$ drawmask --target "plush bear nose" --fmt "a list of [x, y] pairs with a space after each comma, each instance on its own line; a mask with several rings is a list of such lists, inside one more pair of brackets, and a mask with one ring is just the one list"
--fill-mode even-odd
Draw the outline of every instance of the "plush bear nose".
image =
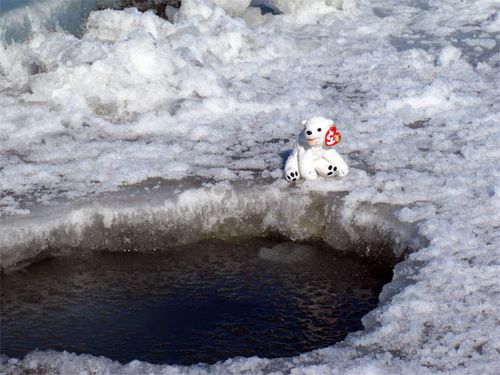
[[306, 133], [309, 135], [312, 135], [312, 131], [308, 130]]

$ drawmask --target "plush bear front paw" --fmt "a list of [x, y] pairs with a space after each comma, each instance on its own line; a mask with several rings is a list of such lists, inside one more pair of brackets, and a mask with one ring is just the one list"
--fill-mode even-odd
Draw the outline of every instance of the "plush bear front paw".
[[286, 174], [286, 178], [289, 182], [293, 182], [299, 179], [300, 177], [300, 176], [297, 170], [291, 170]]

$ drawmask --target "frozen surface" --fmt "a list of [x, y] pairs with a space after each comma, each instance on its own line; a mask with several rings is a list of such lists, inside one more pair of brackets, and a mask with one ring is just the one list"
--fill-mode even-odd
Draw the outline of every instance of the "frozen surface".
[[[0, 168], [1, 250], [3, 254], [33, 231], [49, 231], [52, 224], [38, 207], [74, 199], [91, 199], [98, 194], [155, 178], [173, 181], [195, 179], [212, 183], [201, 188], [188, 189], [178, 198], [157, 211], [180, 213], [184, 221], [193, 215], [204, 229], [214, 227], [209, 210], [218, 210], [216, 218], [252, 214], [254, 197], [259, 217], [268, 217], [264, 225], [275, 227], [282, 219], [291, 237], [319, 235], [293, 217], [309, 215], [300, 202], [320, 195], [327, 204], [332, 191], [344, 193], [340, 220], [346, 225], [370, 225], [378, 215], [359, 208], [392, 205], [398, 220], [413, 226], [430, 242], [396, 267], [394, 280], [382, 293], [383, 304], [364, 319], [365, 331], [349, 336], [343, 344], [287, 360], [232, 359], [214, 366], [165, 367], [136, 362], [123, 366], [108, 359], [62, 353], [33, 353], [20, 363], [15, 360], [2, 364], [8, 373], [34, 368], [58, 368], [62, 374], [83, 371], [134, 373], [151, 371], [159, 373], [253, 372], [336, 373], [420, 373], [495, 374], [500, 367], [500, 159], [499, 44], [500, 23], [498, 3], [490, 0], [469, 1], [441, 0], [315, 2], [309, 8], [300, 1], [270, 2], [284, 14], [260, 16], [254, 7], [238, 18], [203, 0], [185, 0], [173, 24], [148, 13], [108, 10], [91, 13], [81, 39], [66, 32], [41, 32], [24, 43], [0, 45]], [[300, 120], [317, 114], [335, 118], [344, 138], [338, 149], [351, 167], [351, 174], [342, 180], [323, 180], [289, 188], [282, 178], [282, 164], [300, 127]], [[228, 181], [251, 180], [263, 181], [259, 191], [244, 195], [228, 188]], [[60, 214], [76, 225], [85, 220], [92, 211], [78, 210]], [[275, 216], [269, 209], [277, 202], [284, 202]], [[92, 208], [104, 215], [107, 208]], [[288, 193], [299, 199], [288, 202]]]

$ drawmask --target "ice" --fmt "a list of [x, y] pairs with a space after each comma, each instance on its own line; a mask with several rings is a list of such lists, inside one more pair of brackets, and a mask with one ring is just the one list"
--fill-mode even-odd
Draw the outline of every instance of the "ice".
[[216, 5], [222, 8], [228, 13], [231, 15], [236, 16], [241, 16], [248, 8], [251, 2], [251, 0], [212, 0], [211, 2]]
[[452, 46], [446, 46], [442, 51], [439, 57], [439, 63], [443, 66], [445, 67], [456, 61], [460, 58], [461, 52], [459, 49]]
[[[239, 373], [243, 372], [316, 373], [495, 374], [500, 366], [500, 319], [499, 250], [500, 194], [498, 6], [492, 1], [429, 0], [332, 2], [268, 1], [285, 14], [261, 15], [248, 8], [241, 16], [206, 1], [185, 1], [172, 23], [147, 12], [106, 10], [91, 13], [82, 32], [74, 34], [52, 27], [41, 27], [12, 43], [12, 15], [21, 9], [1, 13], [0, 24], [3, 32], [0, 48], [0, 250], [3, 266], [27, 261], [64, 245], [72, 251], [97, 250], [108, 242], [113, 250], [134, 250], [141, 246], [156, 246], [163, 232], [182, 243], [210, 237], [254, 236], [277, 233], [292, 240], [321, 240], [347, 250], [359, 245], [366, 253], [380, 248], [369, 244], [389, 242], [395, 257], [411, 252], [395, 269], [394, 281], [383, 289], [380, 306], [364, 318], [365, 330], [350, 335], [343, 343], [292, 359], [229, 359], [213, 366], [171, 367], [135, 362], [123, 365], [104, 358], [53, 352], [33, 352], [25, 360], [2, 359], [6, 373], [55, 369], [62, 373], [95, 372]], [[343, 179], [313, 181], [290, 187], [283, 179], [283, 165], [303, 119], [315, 114], [334, 118], [344, 140], [337, 146], [352, 171]], [[32, 19], [52, 17], [36, 6], [31, 6]]]

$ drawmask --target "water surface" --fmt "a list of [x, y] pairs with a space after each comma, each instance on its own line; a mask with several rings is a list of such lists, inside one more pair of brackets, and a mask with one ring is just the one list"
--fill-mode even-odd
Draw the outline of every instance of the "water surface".
[[236, 356], [284, 357], [330, 345], [344, 338], [348, 332], [362, 329], [360, 318], [377, 305], [378, 295], [383, 285], [390, 280], [391, 272], [373, 268], [366, 261], [342, 256], [323, 245], [300, 245], [264, 240], [255, 240], [244, 243], [209, 243], [148, 253], [101, 253], [92, 255], [54, 258], [2, 276], [1, 299], [1, 352], [9, 356], [20, 357], [35, 349], [66, 351], [105, 356], [124, 363], [137, 359], [154, 363], [191, 364], [201, 362], [211, 363]]

